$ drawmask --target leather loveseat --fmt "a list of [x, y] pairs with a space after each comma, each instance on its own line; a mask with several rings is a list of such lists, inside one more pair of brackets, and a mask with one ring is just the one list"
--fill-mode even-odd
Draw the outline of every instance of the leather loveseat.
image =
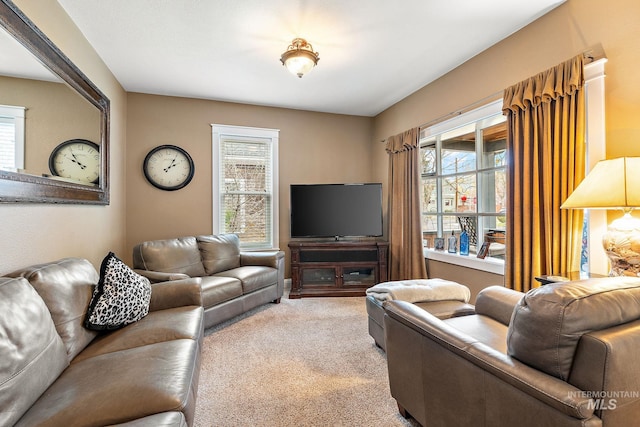
[[205, 322], [204, 327], [208, 328], [268, 302], [279, 303], [284, 291], [284, 251], [249, 252], [240, 250], [240, 243], [237, 234], [210, 235], [194, 236], [143, 242], [133, 248], [133, 266], [136, 272], [154, 281], [165, 281], [195, 277], [201, 278], [202, 298]]
[[640, 366], [637, 362], [640, 345], [640, 279], [617, 277], [546, 285], [524, 294], [500, 287], [489, 287], [478, 294], [475, 314], [442, 320], [410, 303], [396, 301], [386, 302], [384, 320], [391, 394], [396, 400], [403, 416], [411, 416], [424, 426], [489, 426], [493, 427], [584, 426], [629, 427], [640, 423]]
[[28, 267], [0, 278], [0, 426], [104, 426], [108, 425], [145, 426], [192, 426], [200, 368], [200, 356], [203, 333], [203, 312], [198, 281], [194, 279], [152, 285], [149, 313], [139, 321], [110, 332], [99, 332], [82, 327], [98, 276], [92, 264], [80, 258], [67, 258], [55, 262]]

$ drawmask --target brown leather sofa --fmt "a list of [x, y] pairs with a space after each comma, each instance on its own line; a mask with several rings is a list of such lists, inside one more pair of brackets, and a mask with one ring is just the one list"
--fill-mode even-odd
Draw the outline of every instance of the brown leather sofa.
[[149, 313], [139, 321], [112, 332], [95, 332], [82, 326], [98, 275], [91, 263], [80, 258], [67, 258], [55, 262], [27, 267], [0, 279], [0, 426], [95, 426], [115, 425], [130, 426], [192, 426], [200, 368], [200, 356], [203, 333], [203, 313], [198, 279], [153, 284]]
[[149, 241], [136, 245], [133, 250], [133, 266], [136, 272], [147, 277], [152, 281], [167, 281], [192, 277], [201, 277], [202, 297], [204, 312], [204, 327], [208, 328], [268, 302], [279, 303], [284, 291], [284, 251], [247, 252], [241, 250], [238, 236], [234, 234], [220, 234]]
[[491, 287], [481, 291], [477, 298], [475, 314], [441, 320], [413, 304], [399, 301], [385, 302], [384, 321], [391, 395], [396, 399], [400, 412], [406, 417], [411, 416], [423, 426], [489, 426], [493, 427], [586, 426], [627, 427], [640, 424], [640, 366], [637, 362], [640, 345], [640, 279], [617, 277], [547, 285], [524, 294], [500, 287]]

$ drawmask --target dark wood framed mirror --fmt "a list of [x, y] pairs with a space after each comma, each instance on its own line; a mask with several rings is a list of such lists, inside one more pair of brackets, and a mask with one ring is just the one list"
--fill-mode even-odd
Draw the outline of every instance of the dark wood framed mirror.
[[[4, 164], [0, 163], [0, 203], [65, 203], [109, 205], [109, 125], [110, 105], [109, 100], [53, 43], [48, 37], [31, 22], [18, 7], [9, 0], [0, 0], [0, 45], [3, 56], [15, 51], [15, 59], [3, 57], [0, 66], [0, 124], [3, 107], [23, 109], [24, 115], [22, 132], [23, 145], [16, 143], [17, 159], [11, 166], [11, 159]], [[57, 146], [71, 139], [84, 139], [94, 141], [99, 146], [99, 177], [95, 182], [85, 183], [53, 174], [49, 168], [49, 158]], [[39, 66], [47, 77], [39, 77], [24, 70]], [[82, 167], [79, 153], [71, 162]], [[30, 66], [20, 66], [24, 62], [30, 62]], [[9, 45], [6, 49], [2, 43]]]

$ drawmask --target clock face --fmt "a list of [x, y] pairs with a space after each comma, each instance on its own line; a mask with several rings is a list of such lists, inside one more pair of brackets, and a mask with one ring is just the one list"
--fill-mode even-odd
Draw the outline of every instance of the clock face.
[[192, 180], [194, 173], [194, 164], [192, 159], [186, 151], [179, 147], [171, 145], [164, 145], [155, 148], [149, 152], [145, 158], [143, 165], [143, 171], [148, 181], [157, 188], [170, 191], [177, 190], [186, 186]]
[[93, 184], [98, 182], [100, 171], [100, 159], [99, 146], [91, 141], [80, 139], [73, 139], [64, 142], [57, 146], [52, 152], [49, 159], [49, 169], [53, 175], [86, 184]]

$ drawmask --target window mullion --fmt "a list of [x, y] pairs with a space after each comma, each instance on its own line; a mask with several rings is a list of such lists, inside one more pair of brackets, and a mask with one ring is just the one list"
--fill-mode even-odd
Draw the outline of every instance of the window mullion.
[[436, 235], [439, 237], [443, 237], [443, 214], [442, 216], [443, 208], [443, 192], [442, 163], [442, 155], [441, 151], [442, 147], [441, 135], [437, 135], [436, 140], [436, 175], [437, 213], [437, 231]]

